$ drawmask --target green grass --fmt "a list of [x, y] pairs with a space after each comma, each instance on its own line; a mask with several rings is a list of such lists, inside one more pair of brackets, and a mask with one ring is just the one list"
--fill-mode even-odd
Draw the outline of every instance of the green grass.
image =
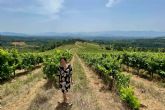
[[87, 87], [87, 83], [86, 76], [85, 76], [83, 68], [82, 69], [81, 65], [79, 61], [75, 61], [78, 60], [76, 56], [76, 58], [74, 62], [73, 61], [74, 66], [73, 71], [73, 78], [75, 82], [75, 85], [73, 87], [73, 91], [85, 91]]
[[57, 48], [58, 49], [65, 50], [69, 50], [74, 48], [76, 46], [73, 44], [67, 44], [69, 45], [64, 45]]
[[[100, 110], [99, 106], [98, 105], [97, 99], [95, 95], [94, 93], [93, 95], [91, 88], [89, 88], [88, 83], [89, 83], [86, 76], [85, 72], [81, 64], [80, 59], [76, 56], [74, 56], [73, 65], [73, 80], [74, 84], [75, 85], [71, 86], [71, 89], [74, 95], [73, 98], [73, 103], [76, 103], [73, 105], [73, 109], [74, 109], [78, 110], [76, 109], [92, 110]], [[83, 105], [85, 106], [82, 106]]]
[[97, 44], [84, 42], [85, 43], [80, 42], [76, 42], [76, 44], [75, 45], [77, 49], [78, 47], [78, 51], [81, 52], [96, 52], [94, 53], [99, 52], [105, 52], [107, 51], [103, 48], [105, 47], [102, 47]]

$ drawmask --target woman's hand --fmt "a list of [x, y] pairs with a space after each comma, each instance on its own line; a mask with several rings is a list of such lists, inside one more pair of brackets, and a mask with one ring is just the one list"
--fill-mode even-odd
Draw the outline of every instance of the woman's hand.
[[72, 80], [71, 82], [72, 86], [74, 83]]

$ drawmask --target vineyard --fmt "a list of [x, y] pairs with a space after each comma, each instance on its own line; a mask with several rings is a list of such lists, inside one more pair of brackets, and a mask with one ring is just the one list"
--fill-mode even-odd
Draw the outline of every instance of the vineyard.
[[15, 76], [15, 71], [18, 70], [25, 69], [27, 71], [33, 68], [39, 64], [43, 62], [43, 58], [42, 55], [38, 54], [28, 53], [18, 53], [18, 51], [16, 50], [12, 50], [8, 51], [6, 50], [0, 49], [0, 71], [1, 69], [0, 74], [0, 81], [6, 80], [12, 78], [10, 77]]
[[121, 99], [127, 103], [133, 110], [138, 110], [140, 106], [140, 104], [139, 100], [135, 97], [133, 93], [133, 90], [130, 86], [129, 88], [130, 77], [120, 73], [120, 59], [114, 55], [113, 54], [107, 55], [109, 54], [82, 54], [81, 56], [87, 63], [88, 64], [92, 66], [103, 79], [103, 80], [111, 86], [110, 88], [112, 89], [112, 88], [115, 84], [115, 87], [120, 95]]
[[137, 70], [139, 74], [139, 70], [142, 69], [148, 72], [146, 73], [149, 74], [151, 77], [152, 79], [154, 76], [154, 74], [160, 76], [163, 80], [165, 77], [165, 54], [163, 53], [139, 53], [133, 52], [131, 53], [122, 53], [124, 54], [120, 57], [122, 57], [121, 60], [122, 58], [122, 63], [126, 65], [137, 69]]
[[[117, 110], [164, 110], [165, 96], [165, 90], [163, 86], [158, 86], [157, 83], [163, 84], [165, 80], [165, 53], [143, 52], [113, 51], [109, 51], [98, 45], [94, 43], [80, 42], [76, 42], [75, 44], [71, 44], [62, 46], [56, 49], [51, 50], [43, 52], [26, 52], [22, 53], [15, 49], [8, 50], [6, 49], [0, 49], [0, 80], [1, 84], [0, 87], [1, 91], [0, 98], [0, 109], [9, 110], [11, 109], [16, 110], [22, 110], [20, 109], [29, 110], [46, 110], [44, 109], [53, 110], [80, 110], [84, 109], [89, 110], [101, 110], [105, 109], [110, 110], [112, 109]], [[58, 68], [60, 64], [60, 58], [66, 57], [68, 62], [73, 66], [73, 78], [74, 82], [69, 93], [69, 98], [73, 105], [74, 106], [64, 105], [58, 102], [62, 100], [62, 94], [60, 90], [56, 87], [58, 82]], [[28, 73], [20, 76], [18, 71], [22, 71]], [[142, 77], [142, 75], [150, 78], [149, 80]], [[134, 74], [133, 71], [137, 71]], [[122, 69], [125, 67], [127, 69]], [[151, 105], [154, 103], [156, 105]], [[8, 102], [11, 100], [11, 103]]]

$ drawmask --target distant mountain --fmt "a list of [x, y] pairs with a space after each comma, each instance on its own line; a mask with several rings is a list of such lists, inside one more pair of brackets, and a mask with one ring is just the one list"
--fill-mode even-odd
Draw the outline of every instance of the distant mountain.
[[33, 34], [35, 36], [65, 36], [63, 37], [69, 36], [73, 36], [77, 34], [75, 33], [68, 33], [70, 32], [66, 33], [62, 33], [52, 32], [47, 32], [43, 33]]
[[165, 32], [151, 31], [109, 31], [105, 32], [97, 33], [99, 34], [106, 35], [109, 36], [107, 35], [116, 36], [131, 37], [152, 37], [165, 36]]
[[8, 32], [0, 32], [0, 35], [7, 36], [29, 36], [27, 34], [21, 33]]
[[53, 32], [49, 32], [34, 34], [28, 34], [30, 35], [21, 33], [3, 32], [1, 32], [0, 35], [15, 36], [25, 36], [46, 37], [66, 37], [75, 38], [92, 39], [105, 39], [109, 38], [116, 39], [129, 39], [127, 38], [131, 39], [144, 38], [150, 38], [161, 37], [165, 37], [165, 32], [151, 31], [106, 31], [102, 32], [77, 32], [69, 33], [71, 32], [65, 33], [59, 33]]
[[38, 34], [38, 35], [53, 36], [66, 36], [81, 37], [99, 37], [97, 36], [102, 37], [134, 37], [132, 38], [136, 37], [134, 38], [139, 37], [146, 37], [144, 38], [156, 37], [165, 36], [165, 32], [151, 31], [106, 31], [102, 32], [83, 32], [67, 33], [59, 33], [49, 32]]

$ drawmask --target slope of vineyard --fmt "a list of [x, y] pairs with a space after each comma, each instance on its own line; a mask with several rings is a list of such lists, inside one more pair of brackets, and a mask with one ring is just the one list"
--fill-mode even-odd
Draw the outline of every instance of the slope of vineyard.
[[[74, 43], [76, 44], [70, 44], [61, 46], [55, 49], [43, 52], [34, 52], [22, 53], [14, 49], [10, 50], [0, 49], [0, 81], [2, 82], [0, 85], [0, 108], [6, 110], [52, 110], [79, 110], [83, 109], [88, 110], [102, 110], [106, 109], [125, 110], [139, 110], [164, 110], [165, 106], [164, 104], [165, 102], [165, 88], [162, 86], [158, 86], [158, 84], [164, 84], [165, 53], [144, 52], [118, 51], [106, 50], [104, 46], [101, 46], [95, 43], [79, 42]], [[69, 101], [74, 104], [71, 106], [62, 102], [62, 94], [58, 86], [57, 67], [58, 69], [59, 63], [61, 57], [66, 57], [71, 64], [73, 68], [73, 83], [68, 95]], [[148, 80], [142, 77], [140, 76], [144, 75], [153, 80]]]
[[[145, 70], [145, 75], [148, 75], [152, 77], [158, 77], [161, 84], [162, 83], [163, 85], [164, 78], [162, 74], [160, 74], [160, 71], [164, 72], [164, 53], [144, 52], [131, 52], [133, 53], [127, 52], [111, 51], [107, 51], [103, 48], [101, 51], [99, 48], [97, 48], [91, 51], [88, 51], [90, 47], [88, 43], [80, 43], [79, 41], [79, 53], [84, 53], [79, 55], [83, 56], [88, 64], [97, 70], [98, 73], [104, 76], [105, 76], [104, 81], [108, 82], [106, 80], [110, 81], [111, 80], [107, 79], [107, 73], [109, 74], [110, 72], [110, 76], [116, 72], [113, 72], [113, 67], [114, 69], [117, 62], [120, 68], [119, 70], [122, 71], [121, 66], [122, 68], [122, 65], [127, 63], [129, 66], [134, 67], [135, 70], [139, 71], [143, 70], [144, 72], [144, 69], [137, 67], [141, 67], [146, 64], [148, 64], [147, 65], [143, 67], [154, 69], [154, 71], [152, 71]], [[131, 81], [130, 85], [134, 88], [134, 92], [135, 94], [139, 99], [141, 103], [141, 108], [139, 109], [149, 110], [153, 110], [158, 109], [162, 110], [165, 108], [163, 102], [164, 104], [164, 88], [160, 87], [155, 83], [157, 82], [152, 82], [153, 84], [149, 83], [151, 82], [149, 81], [145, 79], [141, 80], [137, 78], [134, 77], [133, 80], [131, 77]], [[134, 55], [131, 57], [127, 59], [129, 60], [126, 60], [124, 55]], [[112, 59], [106, 60], [106, 56], [107, 58], [108, 56], [112, 56]], [[142, 73], [140, 72], [136, 75], [140, 75]], [[155, 75], [151, 76], [151, 72]], [[144, 85], [145, 86], [140, 86], [140, 85]], [[104, 72], [105, 74], [105, 75], [103, 74]], [[144, 63], [142, 62], [145, 61]], [[130, 74], [125, 74], [128, 75]], [[102, 60], [101, 58], [102, 56]], [[154, 106], [153, 104], [154, 102]]]

